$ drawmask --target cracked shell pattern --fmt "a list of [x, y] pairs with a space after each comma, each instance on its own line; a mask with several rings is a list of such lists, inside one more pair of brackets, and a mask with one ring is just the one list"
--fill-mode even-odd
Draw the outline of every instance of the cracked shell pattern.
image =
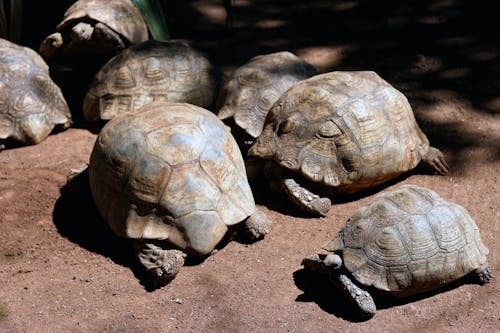
[[226, 232], [229, 226], [240, 222], [255, 212], [254, 199], [247, 180], [243, 159], [229, 130], [215, 115], [204, 109], [188, 104], [163, 102], [150, 104], [133, 113], [117, 116], [104, 127], [98, 137], [90, 159], [89, 172], [91, 191], [99, 211], [115, 233], [134, 239], [166, 240], [175, 247], [194, 254], [203, 255], [210, 253]]

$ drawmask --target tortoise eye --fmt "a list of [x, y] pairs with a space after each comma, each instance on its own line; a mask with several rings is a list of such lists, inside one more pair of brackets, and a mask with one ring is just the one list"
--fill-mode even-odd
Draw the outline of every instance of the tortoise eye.
[[280, 126], [278, 131], [278, 135], [289, 133], [293, 128], [293, 122], [289, 119], [285, 120]]
[[329, 120], [328, 120], [321, 125], [318, 131], [318, 135], [321, 137], [326, 138], [333, 138], [333, 137], [341, 134], [341, 132], [337, 126], [333, 121]]

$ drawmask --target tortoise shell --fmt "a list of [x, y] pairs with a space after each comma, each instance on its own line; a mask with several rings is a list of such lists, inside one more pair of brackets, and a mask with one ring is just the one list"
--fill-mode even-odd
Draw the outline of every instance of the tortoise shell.
[[268, 114], [263, 131], [250, 151], [251, 155], [274, 160], [284, 168], [301, 173], [308, 180], [323, 185], [339, 193], [349, 193], [372, 186], [393, 178], [415, 167], [430, 148], [429, 141], [416, 122], [412, 109], [405, 96], [372, 71], [359, 71], [357, 72], [334, 72], [323, 74], [298, 82], [280, 97]]
[[233, 117], [236, 124], [254, 138], [258, 137], [262, 130], [267, 113], [279, 97], [295, 83], [318, 74], [313, 66], [289, 52], [285, 51], [264, 55], [260, 55], [253, 58], [246, 64], [237, 69], [223, 87], [220, 95], [218, 117], [222, 120]]
[[240, 222], [255, 211], [254, 199], [247, 180], [244, 164], [240, 151], [229, 130], [213, 113], [192, 105], [180, 103], [156, 102], [147, 105], [132, 114], [119, 115], [107, 124], [98, 136], [89, 162], [89, 175], [91, 191], [98, 209], [113, 231], [119, 235], [134, 239], [166, 240], [179, 249], [198, 255], [209, 254], [225, 234], [229, 226]]
[[157, 101], [184, 102], [207, 108], [213, 104], [219, 80], [218, 72], [205, 56], [192, 48], [186, 43], [182, 41], [169, 41], [163, 42], [150, 40], [127, 49], [107, 62], [97, 74], [84, 99], [83, 106], [83, 112], [86, 120], [108, 120], [121, 113], [130, 112], [150, 102]]
[[148, 29], [139, 11], [130, 0], [116, 0], [112, 1], [98, 0], [78, 0], [64, 13], [63, 21], [56, 26], [56, 31], [45, 38], [39, 49], [40, 54], [49, 62], [55, 61], [65, 66], [80, 67], [88, 62], [97, 61], [100, 65], [111, 57], [130, 45], [136, 44], [148, 40]]
[[71, 123], [71, 115], [65, 100], [60, 89], [52, 80], [49, 75], [48, 66], [38, 54], [29, 48], [17, 45], [1, 38], [0, 40], [0, 141], [12, 140], [28, 144], [37, 144], [44, 140], [56, 126], [64, 128], [69, 127]]
[[79, 0], [72, 4], [64, 14], [62, 21], [57, 25], [56, 30], [61, 31], [74, 24], [81, 21], [92, 21], [104, 23], [113, 30], [124, 37], [131, 44], [136, 44], [144, 41], [148, 39], [148, 30], [140, 12], [130, 0], [115, 0], [111, 1], [99, 0]]
[[366, 286], [371, 286], [379, 290], [392, 292], [397, 296], [405, 296], [436, 288], [460, 278], [485, 264], [488, 250], [481, 240], [478, 227], [464, 208], [459, 205], [445, 201], [434, 192], [428, 189], [412, 185], [408, 185], [378, 196], [370, 203], [357, 210], [334, 240], [323, 247], [329, 251], [340, 251], [343, 258], [344, 265], [356, 280]]

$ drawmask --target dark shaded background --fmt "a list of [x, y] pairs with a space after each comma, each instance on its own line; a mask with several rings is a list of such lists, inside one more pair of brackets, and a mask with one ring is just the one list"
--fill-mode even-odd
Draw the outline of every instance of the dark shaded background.
[[[467, 121], [460, 109], [456, 110], [457, 119], [446, 119], [439, 122], [426, 116], [425, 112], [450, 99], [462, 100], [479, 113], [498, 114], [500, 107], [500, 68], [499, 19], [490, 2], [454, 0], [407, 2], [395, 1], [256, 1], [244, 0], [232, 1], [233, 22], [231, 29], [226, 29], [226, 13], [221, 0], [193, 1], [162, 1], [171, 37], [188, 39], [205, 52], [228, 73], [255, 55], [284, 50], [292, 51], [314, 64], [322, 72], [334, 70], [373, 70], [399, 89], [409, 98], [419, 122], [434, 145], [451, 153], [451, 164], [466, 163], [460, 152], [464, 147], [481, 145], [494, 150], [494, 154], [500, 158], [500, 137], [494, 133], [489, 137], [478, 137], [474, 131], [464, 131], [460, 122]], [[43, 39], [51, 33], [72, 1], [60, 0], [49, 3], [32, 0], [26, 2], [24, 7], [23, 44], [37, 49]], [[311, 59], [309, 50], [324, 50], [325, 57]], [[77, 87], [76, 91], [83, 92], [87, 87]]]

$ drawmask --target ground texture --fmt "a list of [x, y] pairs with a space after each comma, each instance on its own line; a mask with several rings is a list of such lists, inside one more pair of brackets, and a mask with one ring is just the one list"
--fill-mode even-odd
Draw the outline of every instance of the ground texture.
[[[273, 230], [264, 240], [250, 245], [236, 239], [224, 245], [217, 254], [202, 260], [190, 260], [173, 281], [164, 288], [152, 290], [133, 258], [127, 242], [110, 233], [95, 210], [84, 179], [76, 179], [71, 189], [64, 189], [68, 174], [88, 160], [96, 135], [84, 128], [75, 128], [53, 135], [37, 146], [10, 149], [0, 153], [0, 332], [375, 332], [382, 331], [491, 332], [500, 330], [500, 295], [498, 277], [485, 286], [462, 282], [441, 292], [401, 302], [381, 301], [376, 316], [369, 321], [358, 322], [349, 309], [349, 305], [323, 280], [303, 270], [299, 264], [304, 256], [315, 251], [338, 231], [354, 210], [378, 193], [406, 184], [414, 184], [430, 188], [446, 199], [464, 205], [479, 226], [484, 243], [490, 248], [489, 262], [496, 277], [499, 265], [500, 143], [500, 53], [497, 22], [489, 10], [459, 1], [424, 1], [412, 6], [389, 1], [234, 1], [232, 31], [224, 30], [225, 10], [219, 1], [189, 1], [173, 3], [166, 14], [173, 37], [190, 39], [228, 73], [256, 54], [289, 50], [314, 64], [320, 71], [373, 69], [408, 96], [420, 125], [433, 144], [444, 152], [452, 169], [447, 176], [428, 175], [417, 170], [385, 186], [349, 199], [336, 201], [326, 218], [311, 218], [293, 209], [284, 198], [271, 197], [261, 184], [254, 185], [257, 204], [274, 221]], [[45, 29], [32, 25], [26, 44], [36, 47], [57, 22], [65, 8], [56, 8], [48, 15], [56, 20]], [[72, 110], [77, 118], [80, 108], [73, 106]], [[33, 16], [40, 20], [40, 13], [34, 10]]]

